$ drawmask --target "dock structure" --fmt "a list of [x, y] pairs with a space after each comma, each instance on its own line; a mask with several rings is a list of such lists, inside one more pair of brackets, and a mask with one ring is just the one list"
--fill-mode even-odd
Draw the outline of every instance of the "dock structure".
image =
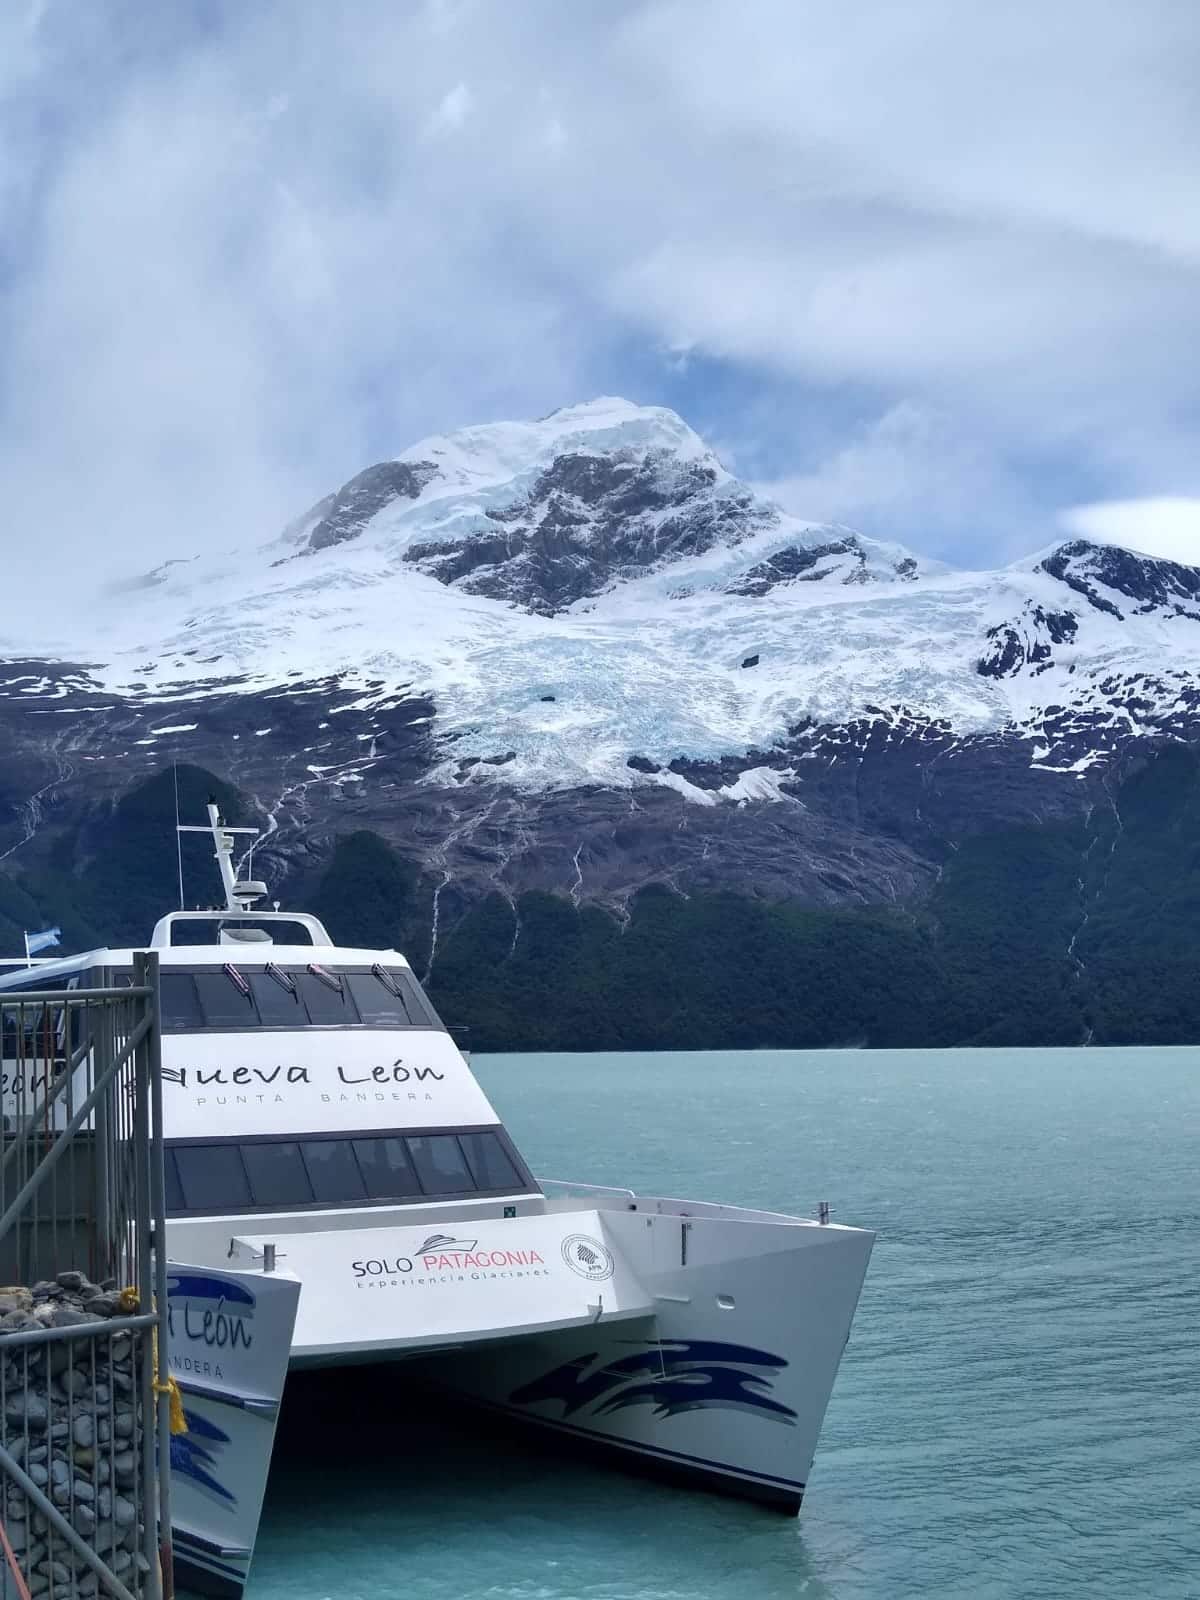
[[157, 955], [135, 953], [131, 970], [106, 972], [91, 988], [59, 983], [0, 993], [0, 1543], [0, 1595], [5, 1600], [105, 1596], [126, 1600], [169, 1600], [173, 1589], [170, 1531], [171, 1387], [168, 1374], [167, 1267], [163, 1250], [164, 1209]]

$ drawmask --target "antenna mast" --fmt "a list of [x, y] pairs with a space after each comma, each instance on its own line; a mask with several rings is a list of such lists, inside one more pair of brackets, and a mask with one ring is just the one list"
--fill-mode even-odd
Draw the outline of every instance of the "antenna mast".
[[211, 833], [215, 848], [215, 856], [225, 897], [225, 909], [231, 912], [244, 913], [251, 910], [255, 901], [264, 898], [267, 892], [266, 885], [258, 880], [237, 881], [232, 858], [236, 835], [248, 835], [255, 839], [259, 836], [259, 830], [252, 828], [227, 827], [222, 822], [216, 800], [210, 798], [206, 808], [210, 820], [207, 826], [178, 825], [177, 832]]

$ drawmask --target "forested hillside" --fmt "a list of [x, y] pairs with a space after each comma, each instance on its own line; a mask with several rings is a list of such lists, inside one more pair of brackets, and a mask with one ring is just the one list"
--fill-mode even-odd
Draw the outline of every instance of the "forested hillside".
[[[931, 896], [922, 904], [831, 911], [726, 893], [685, 895], [654, 885], [632, 898], [623, 917], [546, 892], [464, 902], [370, 831], [337, 838], [308, 876], [283, 886], [284, 904], [316, 910], [337, 940], [405, 950], [445, 1017], [479, 1049], [592, 1049], [1200, 1042], [1200, 763], [1191, 749], [1163, 749], [1079, 825], [1040, 825], [977, 834], [951, 852]], [[19, 951], [22, 929], [59, 923], [66, 948], [145, 940], [154, 919], [175, 902], [174, 783], [169, 771], [147, 781], [61, 846], [50, 869], [0, 878], [0, 941]], [[231, 821], [246, 810], [235, 791], [197, 768], [180, 768], [181, 803], [189, 816], [215, 791]], [[184, 865], [193, 900], [217, 893], [210, 850], [202, 839], [187, 840]], [[437, 939], [430, 968], [435, 893], [438, 901]]]

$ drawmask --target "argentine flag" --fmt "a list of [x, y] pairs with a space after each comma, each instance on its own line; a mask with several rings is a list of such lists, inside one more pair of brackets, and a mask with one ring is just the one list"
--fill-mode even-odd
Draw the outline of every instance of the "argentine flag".
[[27, 957], [59, 944], [61, 935], [61, 928], [57, 927], [34, 933], [25, 932], [25, 940]]

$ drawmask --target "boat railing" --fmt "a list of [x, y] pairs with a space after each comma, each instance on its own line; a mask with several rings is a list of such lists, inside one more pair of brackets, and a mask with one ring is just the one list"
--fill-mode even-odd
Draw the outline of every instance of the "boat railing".
[[637, 1198], [636, 1191], [626, 1188], [590, 1184], [550, 1178], [540, 1178], [536, 1180], [547, 1198], [551, 1198], [551, 1191], [564, 1198], [574, 1194], [589, 1196], [601, 1196], [624, 1200], [633, 1200]]

